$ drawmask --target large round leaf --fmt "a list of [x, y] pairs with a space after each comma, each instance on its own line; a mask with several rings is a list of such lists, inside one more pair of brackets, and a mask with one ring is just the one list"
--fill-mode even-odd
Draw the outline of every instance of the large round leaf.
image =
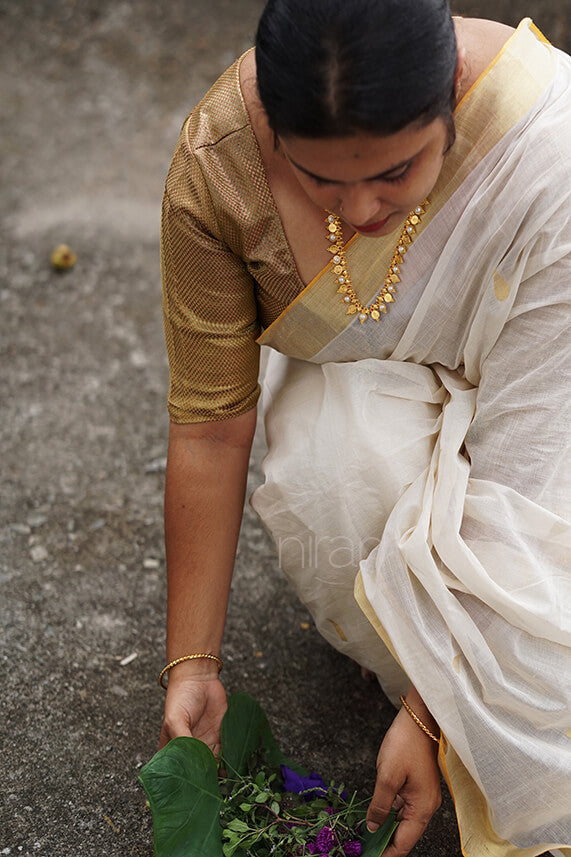
[[282, 764], [292, 765], [280, 750], [274, 738], [267, 718], [261, 706], [250, 696], [243, 692], [235, 692], [229, 699], [228, 709], [223, 718], [221, 732], [222, 756], [229, 773], [235, 772], [242, 777], [248, 774], [248, 761], [255, 752], [262, 749], [267, 763], [276, 767]]
[[180, 737], [174, 739], [160, 751], [142, 768], [139, 778], [145, 788], [153, 816], [155, 857], [222, 857], [222, 831], [219, 820], [222, 803], [218, 783], [217, 763], [211, 750], [196, 738]]

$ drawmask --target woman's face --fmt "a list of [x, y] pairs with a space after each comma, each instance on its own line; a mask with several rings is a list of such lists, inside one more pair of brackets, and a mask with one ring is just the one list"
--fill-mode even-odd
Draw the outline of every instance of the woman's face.
[[412, 209], [428, 197], [438, 178], [448, 146], [449, 131], [444, 119], [438, 118], [424, 127], [410, 126], [386, 137], [362, 133], [342, 138], [309, 139], [291, 136], [280, 138], [280, 146], [294, 174], [309, 198], [322, 209], [338, 214], [348, 225], [363, 235], [377, 237], [389, 234], [399, 226]]

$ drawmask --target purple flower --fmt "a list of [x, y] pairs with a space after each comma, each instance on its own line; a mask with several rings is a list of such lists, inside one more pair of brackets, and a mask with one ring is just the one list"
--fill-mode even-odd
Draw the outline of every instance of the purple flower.
[[327, 787], [321, 776], [314, 772], [305, 777], [289, 768], [285, 765], [281, 765], [281, 771], [284, 784], [284, 789], [288, 792], [299, 794], [303, 793], [307, 800], [320, 796], [327, 792]]
[[346, 857], [359, 857], [362, 853], [362, 848], [361, 844], [357, 841], [349, 841], [343, 844], [343, 850]]
[[329, 852], [336, 843], [336, 837], [331, 827], [325, 826], [319, 832], [316, 837], [315, 843], [319, 851], [324, 852]]

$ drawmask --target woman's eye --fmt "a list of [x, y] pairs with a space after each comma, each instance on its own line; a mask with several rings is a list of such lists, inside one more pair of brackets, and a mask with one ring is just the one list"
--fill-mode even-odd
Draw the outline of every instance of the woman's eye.
[[318, 178], [320, 177], [313, 176], [313, 182], [319, 186], [330, 186], [334, 184], [336, 183], [326, 179]]
[[[394, 173], [387, 176], [378, 177], [369, 181], [380, 181], [388, 183], [397, 183], [405, 180], [411, 168], [410, 162], [400, 169], [400, 172]], [[311, 175], [311, 177], [314, 183], [319, 187], [326, 187], [324, 186], [332, 187], [339, 183], [334, 181]]]
[[389, 176], [385, 176], [383, 179], [384, 182], [397, 183], [405, 179], [410, 169], [411, 164], [407, 164], [399, 173], [393, 174]]

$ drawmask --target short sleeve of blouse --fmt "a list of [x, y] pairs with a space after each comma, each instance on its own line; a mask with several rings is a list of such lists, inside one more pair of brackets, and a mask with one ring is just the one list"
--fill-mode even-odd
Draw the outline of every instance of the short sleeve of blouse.
[[183, 130], [168, 174], [163, 204], [161, 230], [161, 266], [163, 289], [163, 315], [170, 374], [168, 405], [170, 417], [175, 423], [190, 423], [225, 419], [242, 414], [254, 406], [258, 398], [259, 347], [255, 341], [260, 331], [255, 294], [255, 283], [241, 258], [231, 251], [221, 236], [214, 207], [202, 167]]

